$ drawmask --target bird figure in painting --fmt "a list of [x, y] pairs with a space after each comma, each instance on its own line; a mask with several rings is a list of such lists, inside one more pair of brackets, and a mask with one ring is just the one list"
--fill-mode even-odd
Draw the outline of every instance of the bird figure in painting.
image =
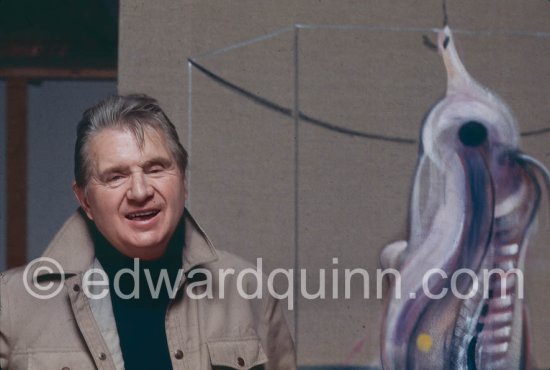
[[396, 269], [400, 274], [391, 283], [385, 308], [381, 334], [381, 357], [384, 370], [418, 369], [491, 370], [530, 369], [529, 334], [523, 295], [523, 273], [526, 250], [533, 233], [543, 185], [549, 185], [549, 173], [540, 162], [520, 151], [518, 127], [509, 108], [498, 96], [474, 80], [466, 70], [458, 55], [450, 28], [446, 26], [438, 34], [437, 46], [445, 66], [447, 77], [446, 94], [430, 111], [422, 127], [420, 148], [410, 202], [408, 239], [390, 244], [382, 250], [381, 259], [383, 267]]

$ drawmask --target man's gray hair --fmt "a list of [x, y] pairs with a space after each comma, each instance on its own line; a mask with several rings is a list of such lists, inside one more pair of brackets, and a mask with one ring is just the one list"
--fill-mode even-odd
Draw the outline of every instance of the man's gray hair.
[[164, 135], [169, 149], [177, 163], [182, 175], [185, 176], [188, 159], [188, 154], [181, 144], [175, 127], [160, 107], [156, 100], [144, 94], [133, 94], [129, 95], [114, 95], [102, 101], [85, 111], [82, 118], [77, 127], [77, 136], [74, 155], [74, 173], [76, 184], [83, 189], [90, 179], [90, 160], [87, 150], [90, 140], [102, 130], [108, 128], [129, 130], [134, 136], [140, 148], [144, 146], [144, 128], [149, 127], [153, 128], [158, 132]]

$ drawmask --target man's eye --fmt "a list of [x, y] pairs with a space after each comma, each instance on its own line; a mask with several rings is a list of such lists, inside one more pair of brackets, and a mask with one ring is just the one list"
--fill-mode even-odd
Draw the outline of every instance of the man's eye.
[[122, 181], [124, 178], [124, 176], [120, 175], [112, 175], [107, 178], [107, 182], [112, 183], [116, 183]]
[[160, 166], [153, 166], [155, 167], [151, 167], [148, 171], [148, 173], [153, 174], [160, 173], [164, 171], [164, 167]]

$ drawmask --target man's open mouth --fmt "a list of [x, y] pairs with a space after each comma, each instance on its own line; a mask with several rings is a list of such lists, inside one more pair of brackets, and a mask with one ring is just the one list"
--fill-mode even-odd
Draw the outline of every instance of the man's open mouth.
[[156, 216], [160, 211], [161, 210], [148, 210], [146, 211], [142, 211], [130, 213], [125, 216], [128, 219], [134, 221], [143, 221], [148, 220]]

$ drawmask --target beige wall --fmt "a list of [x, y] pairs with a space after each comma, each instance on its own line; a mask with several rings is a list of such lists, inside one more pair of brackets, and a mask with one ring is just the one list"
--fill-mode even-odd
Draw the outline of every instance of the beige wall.
[[[177, 124], [184, 144], [191, 148], [190, 207], [211, 236], [216, 246], [239, 254], [252, 261], [257, 257], [264, 257], [264, 268], [308, 268], [308, 292], [319, 286], [319, 268], [327, 269], [327, 300], [298, 300], [288, 319], [295, 330], [301, 364], [347, 363], [358, 364], [377, 362], [381, 301], [375, 299], [375, 274], [382, 245], [405, 235], [408, 195], [417, 152], [417, 145], [378, 141], [336, 133], [301, 122], [297, 138], [293, 119], [258, 105], [220, 85], [193, 68], [191, 91], [189, 87], [187, 58], [270, 33], [293, 24], [345, 24], [362, 26], [354, 29], [299, 29], [298, 34], [298, 104], [304, 113], [353, 130], [416, 139], [423, 116], [444, 90], [444, 71], [438, 55], [422, 45], [422, 35], [442, 23], [441, 1], [261, 0], [221, 1], [164, 0], [160, 1], [122, 0], [120, 21], [119, 88], [120, 92], [142, 91], [157, 97]], [[514, 110], [523, 131], [550, 125], [550, 38], [526, 36], [522, 32], [550, 32], [550, 2], [539, 0], [447, 1], [451, 27], [474, 32], [455, 36], [465, 65], [477, 79], [500, 94]], [[195, 59], [205, 67], [253, 93], [290, 109], [295, 105], [294, 30], [222, 53]], [[539, 366], [550, 366], [550, 321], [547, 316], [550, 251], [547, 244], [550, 221], [544, 216], [535, 245], [531, 246], [527, 264], [528, 295], [535, 357]], [[362, 286], [355, 284], [351, 299], [331, 299], [331, 269], [336, 268], [366, 268], [371, 274], [371, 299], [362, 299]], [[524, 138], [524, 149], [550, 165], [549, 134]], [[508, 35], [482, 35], [481, 30], [510, 31]], [[189, 90], [192, 94], [192, 111], [188, 117]], [[367, 29], [363, 26], [381, 26], [382, 30]]]

